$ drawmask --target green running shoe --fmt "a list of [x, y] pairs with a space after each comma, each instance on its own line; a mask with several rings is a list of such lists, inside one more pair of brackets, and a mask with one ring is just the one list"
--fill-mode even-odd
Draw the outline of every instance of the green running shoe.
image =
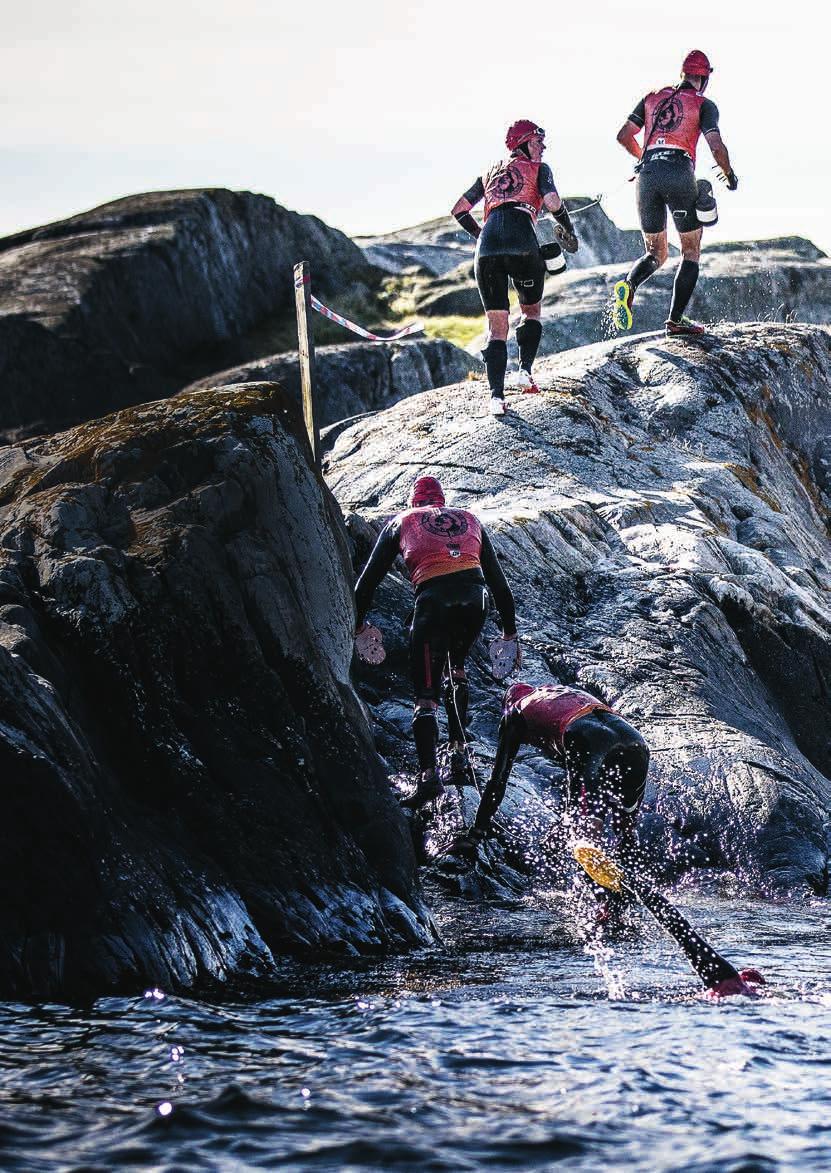
[[634, 297], [634, 289], [625, 278], [617, 282], [614, 287], [614, 298], [612, 308], [612, 316], [615, 327], [618, 331], [626, 331], [632, 328], [633, 321], [632, 308]]

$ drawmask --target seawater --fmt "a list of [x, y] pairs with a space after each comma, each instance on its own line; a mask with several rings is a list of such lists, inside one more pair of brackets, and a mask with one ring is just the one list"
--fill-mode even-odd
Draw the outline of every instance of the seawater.
[[709, 1003], [673, 944], [656, 927], [595, 957], [578, 944], [565, 945], [553, 910], [538, 900], [501, 907], [449, 902], [441, 918], [446, 947], [411, 957], [343, 964], [286, 964], [283, 980], [266, 1001], [218, 1004], [181, 999], [158, 990], [99, 1000], [89, 1009], [8, 1004], [0, 1006], [0, 1167], [4, 1170], [243, 1170], [492, 1169], [757, 1171], [831, 1170], [831, 905], [821, 900], [740, 901], [688, 895], [681, 900], [685, 913], [733, 962], [760, 967], [770, 982], [762, 998]]

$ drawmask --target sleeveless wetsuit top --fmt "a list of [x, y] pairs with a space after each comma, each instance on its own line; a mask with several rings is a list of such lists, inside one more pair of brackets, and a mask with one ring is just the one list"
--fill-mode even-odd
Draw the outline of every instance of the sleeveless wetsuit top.
[[536, 688], [508, 706], [507, 711], [519, 712], [524, 720], [528, 743], [554, 756], [560, 756], [563, 752], [563, 737], [567, 729], [574, 721], [590, 712], [597, 710], [613, 712], [609, 707], [590, 694], [575, 688], [557, 685], [550, 685]]
[[542, 206], [544, 195], [540, 192], [538, 179], [541, 163], [517, 157], [512, 157], [493, 166], [484, 177], [484, 222], [495, 208], [507, 204], [518, 206], [530, 214], [534, 223]]
[[439, 507], [412, 508], [400, 515], [400, 549], [413, 584], [417, 586], [433, 577], [481, 567], [482, 530], [479, 521], [466, 510]]
[[644, 128], [644, 151], [660, 148], [669, 149], [679, 149], [685, 151], [695, 163], [697, 141], [701, 132], [700, 113], [705, 97], [687, 85], [679, 89], [669, 86], [648, 94], [644, 100], [645, 111]]

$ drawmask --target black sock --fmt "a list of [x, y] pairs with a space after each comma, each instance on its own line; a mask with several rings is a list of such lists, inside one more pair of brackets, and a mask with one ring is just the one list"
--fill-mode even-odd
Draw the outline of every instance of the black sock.
[[542, 335], [542, 326], [540, 321], [536, 319], [527, 319], [516, 329], [516, 337], [519, 350], [520, 367], [529, 373], [537, 353]]
[[482, 357], [486, 365], [488, 381], [492, 394], [504, 399], [504, 383], [507, 366], [507, 342], [503, 340], [491, 340], [482, 352]]
[[632, 288], [635, 289], [653, 275], [656, 270], [660, 267], [656, 258], [651, 254], [647, 253], [642, 256], [633, 266], [626, 279]]
[[677, 271], [674, 283], [673, 296], [669, 317], [674, 322], [678, 322], [682, 317], [694, 290], [699, 274], [699, 263], [685, 259], [682, 259]]

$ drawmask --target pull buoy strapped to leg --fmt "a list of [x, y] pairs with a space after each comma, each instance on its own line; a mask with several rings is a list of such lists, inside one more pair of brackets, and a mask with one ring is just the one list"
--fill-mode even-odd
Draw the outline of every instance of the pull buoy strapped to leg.
[[503, 681], [521, 667], [521, 650], [519, 640], [517, 636], [509, 638], [498, 636], [489, 645], [492, 674], [497, 681]]
[[366, 624], [355, 637], [355, 650], [360, 660], [365, 663], [377, 665], [383, 662], [386, 656], [383, 646], [381, 632], [374, 625]]

